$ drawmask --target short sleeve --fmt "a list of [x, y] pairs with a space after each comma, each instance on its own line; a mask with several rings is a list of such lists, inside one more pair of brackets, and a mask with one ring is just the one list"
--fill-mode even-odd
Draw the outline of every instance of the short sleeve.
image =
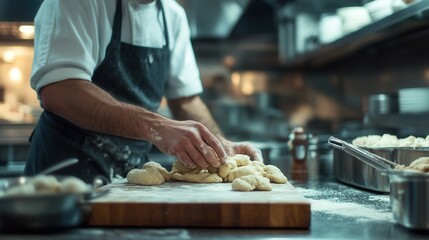
[[31, 80], [31, 86], [39, 93], [40, 89], [45, 86], [66, 79], [81, 79], [90, 81], [98, 60], [98, 38], [95, 15], [96, 8], [92, 1], [86, 0], [45, 0], [42, 5], [35, 19], [35, 26], [36, 30], [34, 55]]
[[170, 66], [171, 76], [167, 84], [166, 92], [165, 96], [169, 99], [172, 99], [189, 96], [200, 94], [203, 90], [198, 68], [195, 58], [194, 52], [191, 44], [189, 27], [185, 12], [182, 8], [180, 12], [179, 10], [177, 16], [178, 20], [173, 22], [178, 25], [170, 36], [174, 37], [174, 45], [171, 51], [171, 62]]

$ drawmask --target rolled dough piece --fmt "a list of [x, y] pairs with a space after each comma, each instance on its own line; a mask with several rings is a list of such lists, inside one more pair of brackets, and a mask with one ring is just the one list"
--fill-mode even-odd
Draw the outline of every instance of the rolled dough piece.
[[176, 160], [173, 164], [171, 174], [178, 173], [182, 174], [189, 173], [195, 174], [201, 172], [203, 169], [197, 166], [196, 167], [192, 169], [188, 168], [184, 165], [182, 161], [178, 160]]
[[224, 179], [227, 178], [231, 171], [233, 169], [237, 168], [236, 160], [230, 157], [228, 157], [225, 161], [225, 163], [220, 165], [218, 171], [218, 175], [222, 178]]
[[61, 190], [61, 185], [57, 179], [56, 177], [47, 175], [40, 175], [42, 176], [37, 176], [33, 178], [30, 182], [30, 184], [33, 184], [36, 192], [41, 193], [53, 193], [60, 192]]
[[236, 160], [237, 166], [237, 167], [250, 165], [251, 163], [250, 157], [247, 155], [241, 154], [237, 154], [232, 157], [232, 158]]
[[271, 182], [280, 183], [286, 183], [287, 181], [287, 179], [281, 171], [280, 169], [273, 165], [266, 165], [264, 168], [264, 173], [262, 173], [263, 176], [269, 179], [270, 179]]
[[60, 182], [60, 184], [61, 192], [74, 193], [81, 193], [86, 192], [90, 190], [90, 188], [85, 182], [78, 178], [74, 177], [68, 177], [64, 179]]
[[143, 169], [133, 169], [127, 174], [127, 178], [128, 182], [132, 184], [145, 185], [160, 185], [164, 183], [165, 181], [170, 179], [170, 176], [167, 170], [160, 165], [159, 163], [153, 162], [152, 161], [147, 163], [143, 164]]
[[257, 171], [261, 173], [262, 173], [266, 170], [264, 170], [265, 164], [261, 162], [257, 161], [252, 161], [251, 164], [255, 169]]
[[237, 191], [251, 191], [256, 190], [267, 191], [271, 191], [272, 187], [269, 179], [264, 177], [260, 175], [248, 175], [238, 178], [236, 178], [232, 183], [232, 190]]
[[171, 175], [171, 179], [178, 181], [186, 182], [199, 183], [222, 183], [222, 179], [217, 173], [201, 172], [196, 174], [191, 173], [187, 173], [183, 174], [175, 173]]
[[238, 167], [232, 170], [228, 176], [228, 182], [233, 182], [234, 179], [244, 176], [251, 175], [262, 175], [257, 171], [256, 171], [254, 167], [252, 165], [248, 165], [246, 166]]
[[22, 185], [14, 187], [13, 187], [9, 189], [4, 192], [4, 196], [12, 196], [29, 195], [37, 193], [33, 183], [27, 183]]

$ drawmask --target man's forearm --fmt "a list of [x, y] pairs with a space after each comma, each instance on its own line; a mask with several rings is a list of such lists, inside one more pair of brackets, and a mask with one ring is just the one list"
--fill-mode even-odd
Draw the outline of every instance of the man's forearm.
[[41, 96], [43, 107], [47, 110], [52, 112], [60, 116], [82, 128], [98, 132], [136, 139], [146, 140], [150, 140], [151, 134], [151, 124], [155, 124], [160, 121], [163, 121], [164, 117], [140, 107], [118, 101], [97, 86], [90, 82], [83, 80], [71, 79], [73, 80], [66, 80], [46, 86], [41, 91]]
[[202, 101], [200, 97], [196, 96], [191, 97], [183, 98], [175, 100], [169, 100], [169, 106], [175, 118], [179, 120], [193, 120], [201, 123], [207, 127], [212, 133], [214, 135], [220, 140], [224, 140], [224, 136], [221, 130], [213, 118], [210, 112], [207, 107]]

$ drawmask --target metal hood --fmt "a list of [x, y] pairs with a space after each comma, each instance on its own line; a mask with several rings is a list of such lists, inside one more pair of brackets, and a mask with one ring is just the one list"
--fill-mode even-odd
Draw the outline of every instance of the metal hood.
[[43, 0], [0, 0], [0, 22], [33, 22], [36, 14]]
[[242, 35], [253, 35], [263, 33], [274, 33], [276, 30], [275, 10], [270, 5], [267, 0], [264, 1], [260, 0], [176, 0], [185, 10], [187, 15], [191, 31], [191, 37], [194, 39], [223, 39], [235, 34]]

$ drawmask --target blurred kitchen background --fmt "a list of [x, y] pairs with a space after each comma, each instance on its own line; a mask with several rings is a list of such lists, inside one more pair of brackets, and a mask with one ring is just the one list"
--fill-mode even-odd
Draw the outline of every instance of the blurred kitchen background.
[[[429, 0], [376, 0], [372, 1], [356, 0], [339, 1], [331, 0], [177, 0], [184, 8], [187, 14], [192, 35], [192, 40], [205, 91], [202, 96], [227, 137], [231, 139], [251, 141], [262, 149], [266, 162], [277, 165], [289, 176], [292, 161], [287, 144], [294, 127], [304, 127], [309, 139], [307, 163], [310, 176], [332, 176], [332, 152], [326, 143], [329, 136], [333, 135], [348, 140], [364, 135], [389, 133], [404, 137], [411, 135], [424, 137], [428, 134], [429, 110]], [[28, 139], [41, 112], [37, 97], [29, 83], [32, 62], [34, 33], [33, 20], [42, 0], [0, 0], [0, 176], [21, 174], [28, 149]], [[154, 151], [153, 157], [168, 164], [169, 159]], [[163, 114], [169, 115], [165, 102], [158, 111]]]

